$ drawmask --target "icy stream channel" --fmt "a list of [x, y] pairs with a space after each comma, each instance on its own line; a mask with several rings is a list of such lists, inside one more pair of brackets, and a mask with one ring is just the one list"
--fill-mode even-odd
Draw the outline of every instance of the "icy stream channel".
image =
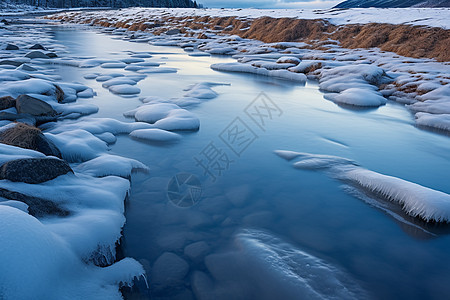
[[[111, 147], [111, 153], [139, 160], [150, 168], [149, 174], [133, 174], [131, 195], [127, 203], [122, 254], [142, 262], [148, 276], [150, 289], [139, 283], [131, 291], [125, 290], [125, 296], [134, 299], [262, 299], [326, 298], [431, 299], [445, 298], [450, 292], [450, 231], [448, 227], [427, 225], [402, 213], [400, 209], [374, 204], [365, 194], [358, 197], [341, 182], [322, 173], [309, 170], [296, 170], [272, 152], [281, 149], [338, 156], [354, 160], [367, 169], [397, 177], [450, 194], [450, 139], [445, 136], [417, 129], [414, 125], [414, 116], [401, 105], [389, 101], [385, 106], [369, 110], [350, 110], [325, 99], [314, 81], [301, 85], [287, 81], [249, 75], [224, 73], [211, 70], [210, 64], [235, 61], [229, 57], [213, 56], [193, 56], [177, 47], [152, 46], [146, 43], [134, 43], [86, 30], [54, 26], [54, 39], [67, 47], [70, 54], [116, 60], [133, 57], [160, 64], [165, 73], [141, 72], [148, 76], [134, 85], [141, 91], [137, 97], [131, 88], [125, 97], [112, 93], [99, 82], [84, 76], [93, 73], [119, 73], [130, 75], [137, 73], [113, 64], [88, 69], [60, 66], [60, 74], [66, 82], [78, 81], [94, 89], [98, 95], [92, 99], [79, 99], [77, 103], [91, 103], [99, 106], [99, 112], [92, 117], [107, 117], [129, 122], [122, 114], [141, 105], [140, 97], [179, 98], [191, 92], [183, 90], [201, 82], [225, 83], [209, 87], [219, 95], [186, 108], [200, 120], [200, 130], [196, 132], [177, 132], [182, 137], [168, 142], [148, 142], [122, 135]], [[190, 176], [191, 189], [177, 185]], [[205, 171], [204, 166], [214, 156], [216, 165]]]

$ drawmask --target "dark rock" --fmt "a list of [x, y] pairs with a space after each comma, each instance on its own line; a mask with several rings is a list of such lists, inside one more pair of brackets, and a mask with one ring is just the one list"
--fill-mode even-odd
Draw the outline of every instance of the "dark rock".
[[60, 159], [47, 157], [49, 158], [30, 158], [13, 160], [5, 163], [0, 167], [0, 179], [4, 179], [16, 182], [22, 182], [34, 184], [45, 182], [54, 179], [59, 176], [72, 172], [73, 172], [68, 163]]
[[8, 109], [9, 108], [15, 107], [15, 99], [9, 96], [3, 96], [5, 97], [0, 97], [0, 110]]
[[50, 58], [54, 58], [59, 57], [55, 54], [56, 53], [50, 52], [44, 54], [46, 55]]
[[47, 49], [40, 44], [34, 44], [34, 45], [29, 48], [29, 49], [40, 50], [45, 50]]
[[62, 91], [61, 87], [55, 84], [54, 83], [56, 90], [56, 98], [58, 102], [59, 103], [65, 102], [64, 101], [65, 95], [63, 89]]
[[32, 51], [25, 55], [25, 57], [33, 59], [39, 58], [44, 59], [49, 59], [49, 57], [47, 55], [40, 51]]
[[153, 283], [157, 289], [162, 288], [179, 285], [187, 274], [189, 270], [189, 266], [186, 261], [177, 255], [173, 253], [169, 252], [165, 252], [156, 260], [153, 266], [151, 275], [153, 280]]
[[18, 114], [7, 112], [0, 112], [0, 120], [17, 121], [19, 121], [23, 123], [29, 124], [33, 126], [36, 125], [36, 120], [33, 116], [29, 115], [22, 114]]
[[28, 210], [30, 215], [37, 217], [44, 217], [49, 215], [64, 216], [68, 216], [70, 212], [60, 207], [52, 201], [32, 196], [29, 196], [18, 192], [6, 190], [7, 189], [0, 188], [0, 197], [11, 200], [19, 201], [24, 203], [28, 205]]
[[23, 62], [8, 60], [2, 60], [1, 62], [0, 60], [0, 65], [11, 65], [17, 67], [21, 66], [23, 63]]
[[0, 143], [2, 143], [14, 146], [37, 151], [42, 153], [48, 156], [55, 156], [61, 158], [61, 153], [57, 147], [49, 140], [45, 136], [38, 128], [21, 123], [18, 123], [14, 126], [6, 129], [0, 132]]
[[181, 33], [180, 29], [171, 29], [167, 31], [166, 34], [167, 35], [173, 35]]
[[7, 50], [19, 50], [19, 47], [13, 44], [7, 44], [6, 48], [4, 49]]
[[21, 66], [21, 70], [28, 71], [37, 71], [37, 69], [26, 64], [24, 64]]
[[16, 100], [16, 109], [19, 114], [28, 114], [34, 116], [56, 116], [56, 111], [52, 107], [52, 106], [45, 102], [36, 98], [26, 95], [20, 95]]

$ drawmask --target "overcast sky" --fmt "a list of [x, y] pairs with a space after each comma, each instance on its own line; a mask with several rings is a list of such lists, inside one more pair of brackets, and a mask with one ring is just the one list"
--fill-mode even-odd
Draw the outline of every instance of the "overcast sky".
[[246, 8], [250, 7], [255, 8], [314, 8], [330, 8], [339, 3], [344, 1], [342, 0], [255, 0], [251, 1], [239, 0], [197, 0], [197, 2], [202, 3], [205, 7], [216, 8]]

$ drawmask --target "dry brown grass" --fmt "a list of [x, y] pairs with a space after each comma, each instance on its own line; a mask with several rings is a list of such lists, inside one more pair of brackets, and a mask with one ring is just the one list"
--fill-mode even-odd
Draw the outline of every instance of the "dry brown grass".
[[35, 127], [30, 126], [22, 123], [18, 123], [13, 127], [0, 132], [0, 139], [1, 143], [28, 149], [34, 149], [36, 142], [36, 137], [41, 134], [41, 130]]
[[[349, 48], [370, 48], [377, 47], [384, 51], [394, 52], [400, 55], [415, 58], [433, 58], [439, 61], [450, 61], [450, 30], [418, 26], [371, 23], [372, 24], [354, 24], [342, 26], [336, 26], [323, 19], [309, 20], [290, 18], [279, 18], [263, 17], [252, 20], [239, 19], [235, 17], [164, 17], [160, 25], [169, 25], [173, 28], [182, 28], [218, 30], [226, 34], [235, 34], [245, 38], [256, 39], [267, 43], [278, 42], [306, 42], [311, 44], [314, 49], [323, 46], [322, 42], [330, 39], [339, 41], [342, 47]], [[157, 35], [163, 33], [166, 29], [155, 28], [145, 22], [156, 21], [151, 19], [143, 20], [136, 20], [134, 24], [132, 19], [120, 22], [115, 21], [111, 18], [84, 20], [83, 23], [92, 23], [97, 26], [128, 28], [128, 30], [150, 30]], [[56, 16], [48, 18], [63, 20], [69, 22], [76, 22], [77, 18], [74, 14], [70, 16]], [[226, 28], [231, 25], [232, 29]]]

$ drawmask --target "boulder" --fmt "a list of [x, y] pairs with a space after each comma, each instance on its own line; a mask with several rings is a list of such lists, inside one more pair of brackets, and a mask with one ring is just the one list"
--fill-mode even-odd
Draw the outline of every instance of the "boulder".
[[0, 167], [0, 179], [4, 179], [16, 182], [22, 182], [34, 184], [45, 182], [54, 179], [59, 176], [72, 172], [73, 172], [68, 163], [60, 159], [48, 157], [49, 158], [29, 158], [12, 160], [5, 163]]
[[46, 55], [50, 58], [54, 58], [59, 57], [55, 54], [56, 53], [50, 52], [44, 54]]
[[65, 95], [63, 89], [62, 91], [61, 87], [55, 84], [54, 83], [56, 90], [56, 98], [58, 102], [59, 103], [65, 102], [64, 101]]
[[30, 52], [24, 56], [31, 59], [41, 58], [42, 59], [49, 59], [49, 57], [47, 55], [40, 51], [32, 51]]
[[11, 65], [15, 67], [18, 67], [22, 65], [23, 63], [18, 61], [8, 60], [1, 60], [0, 63], [0, 65]]
[[18, 114], [7, 112], [1, 111], [0, 114], [0, 120], [15, 121], [28, 124], [35, 126], [37, 122], [36, 123], [36, 118], [30, 115]]
[[29, 49], [40, 50], [45, 50], [47, 49], [40, 44], [34, 44], [34, 45], [29, 48]]
[[56, 116], [57, 112], [53, 109], [51, 105], [39, 99], [26, 95], [20, 95], [16, 100], [16, 109], [19, 114], [29, 114], [33, 116]]
[[21, 123], [18, 123], [4, 130], [0, 131], [0, 143], [2, 143], [14, 146], [37, 151], [42, 153], [48, 156], [53, 156], [61, 158], [61, 153], [57, 147], [49, 140], [45, 136], [38, 128]]
[[22, 70], [27, 71], [37, 71], [37, 69], [26, 64], [22, 64], [23, 65], [19, 68]]
[[184, 248], [184, 254], [188, 257], [193, 261], [198, 263], [199, 262], [210, 252], [210, 248], [207, 243], [203, 241], [198, 241], [200, 242], [196, 242], [189, 245]]
[[181, 33], [181, 30], [179, 29], [171, 29], [167, 31], [166, 34], [167, 35], [175, 35]]
[[36, 197], [23, 194], [18, 192], [12, 191], [6, 189], [0, 188], [0, 197], [11, 200], [18, 201], [22, 202], [28, 205], [28, 210], [29, 214], [38, 218], [48, 216], [68, 216], [70, 212], [60, 207], [52, 201]]
[[181, 258], [177, 255], [171, 252], [165, 252], [154, 263], [151, 275], [152, 281], [154, 285], [158, 288], [163, 288], [172, 286], [179, 285], [187, 274], [189, 270], [189, 266], [186, 261]]
[[8, 109], [9, 108], [15, 107], [15, 99], [9, 96], [3, 96], [5, 97], [0, 97], [0, 110]]
[[19, 47], [13, 44], [7, 44], [6, 48], [4, 49], [7, 50], [19, 50]]

